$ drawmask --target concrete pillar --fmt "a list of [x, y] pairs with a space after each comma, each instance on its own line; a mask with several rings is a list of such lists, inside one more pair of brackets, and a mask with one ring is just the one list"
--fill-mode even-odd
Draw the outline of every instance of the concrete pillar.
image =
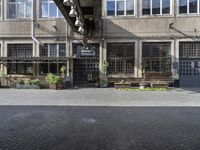
[[138, 42], [137, 47], [138, 45], [138, 51], [137, 58], [138, 58], [137, 62], [138, 68], [137, 73], [137, 77], [140, 78], [142, 77], [142, 41], [138, 40], [137, 44]]

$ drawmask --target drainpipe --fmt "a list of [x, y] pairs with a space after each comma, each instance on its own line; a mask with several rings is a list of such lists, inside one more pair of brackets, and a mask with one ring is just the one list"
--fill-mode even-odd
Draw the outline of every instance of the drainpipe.
[[32, 2], [32, 19], [31, 30], [31, 34], [32, 40], [33, 40], [37, 43], [42, 46], [44, 46], [44, 44], [39, 41], [35, 36], [35, 32], [36, 18], [36, 1], [34, 0]]

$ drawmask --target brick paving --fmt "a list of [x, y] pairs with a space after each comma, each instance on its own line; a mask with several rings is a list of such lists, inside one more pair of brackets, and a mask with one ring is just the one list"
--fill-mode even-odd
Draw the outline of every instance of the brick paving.
[[200, 108], [194, 107], [92, 107], [84, 106], [80, 107], [66, 106], [0, 106], [0, 150], [200, 150]]

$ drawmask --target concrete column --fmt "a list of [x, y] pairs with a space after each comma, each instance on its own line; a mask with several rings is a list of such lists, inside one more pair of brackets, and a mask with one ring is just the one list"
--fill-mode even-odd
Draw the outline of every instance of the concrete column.
[[142, 77], [142, 41], [138, 40], [137, 45], [138, 45], [138, 49], [137, 52], [138, 50], [137, 59], [138, 57], [137, 64], [138, 62], [137, 66], [138, 64], [137, 77], [140, 78]]
[[138, 77], [138, 71], [140, 66], [139, 65], [139, 56], [138, 58], [139, 54], [139, 46], [138, 45], [139, 41], [135, 42], [135, 50], [134, 48], [135, 53], [135, 57], [134, 70], [134, 77], [138, 78], [136, 77]]

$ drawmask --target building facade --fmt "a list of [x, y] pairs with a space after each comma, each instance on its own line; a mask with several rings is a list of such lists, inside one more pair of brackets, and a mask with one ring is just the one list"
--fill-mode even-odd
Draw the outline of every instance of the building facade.
[[[145, 79], [152, 78], [156, 80], [170, 80], [174, 83], [178, 83], [182, 86], [199, 86], [200, 80], [200, 0], [102, 0], [102, 9], [101, 13], [102, 23], [102, 35], [94, 36], [88, 40], [87, 49], [82, 44], [83, 37], [73, 32], [52, 0], [41, 0], [35, 1], [35, 11], [31, 11], [33, 5], [31, 0], [24, 0], [23, 2], [18, 0], [0, 0], [0, 55], [2, 59], [11, 58], [1, 64], [1, 69], [11, 76], [29, 76], [44, 79], [47, 72], [59, 73], [59, 69], [62, 65], [66, 65], [67, 69], [67, 74], [74, 85], [92, 86], [100, 77], [100, 71], [105, 60], [109, 63], [107, 74], [111, 83], [117, 80], [128, 80], [138, 82], [138, 79]], [[34, 41], [31, 36], [32, 12], [35, 12], [35, 36], [41, 43]]]

